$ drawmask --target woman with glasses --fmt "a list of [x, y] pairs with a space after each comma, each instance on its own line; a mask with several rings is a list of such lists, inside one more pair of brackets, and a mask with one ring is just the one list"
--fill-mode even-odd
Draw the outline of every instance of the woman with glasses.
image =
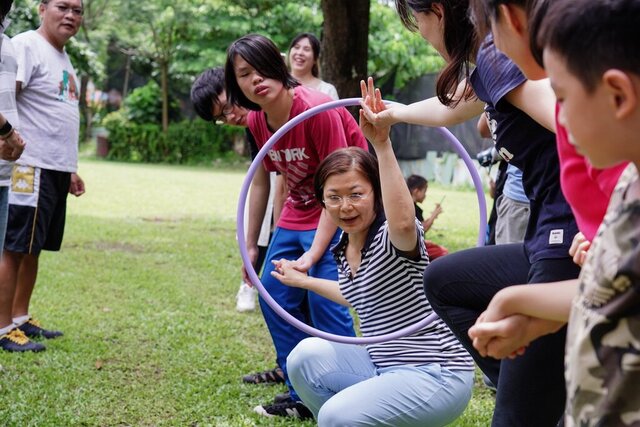
[[[422, 286], [422, 273], [429, 263], [420, 222], [415, 218], [412, 198], [392, 149], [388, 127], [373, 127], [360, 112], [360, 128], [375, 149], [378, 158], [360, 148], [348, 148], [332, 152], [319, 166], [314, 179], [315, 197], [333, 223], [343, 230], [340, 241], [332, 250], [338, 266], [338, 282], [310, 277], [296, 269], [292, 262], [284, 259], [277, 261], [272, 275], [286, 285], [307, 289], [355, 310], [359, 316], [362, 335], [370, 336], [392, 333], [416, 323], [433, 313]], [[319, 426], [441, 426], [451, 423], [463, 412], [472, 394], [474, 367], [472, 359], [445, 324], [438, 320], [408, 336], [381, 343], [363, 346], [336, 343], [318, 338], [306, 338], [293, 350], [288, 359], [289, 376], [299, 396], [316, 418]], [[372, 80], [369, 89], [361, 82], [363, 96], [371, 111], [385, 110], [379, 91], [373, 96]]]
[[[353, 321], [347, 309], [313, 292], [286, 287], [270, 275], [274, 259], [291, 259], [298, 269], [320, 278], [335, 280], [337, 276], [335, 264], [328, 248], [338, 240], [337, 228], [323, 212], [321, 205], [314, 199], [313, 176], [322, 160], [334, 150], [352, 145], [367, 149], [367, 144], [356, 122], [345, 108], [337, 108], [318, 114], [304, 121], [283, 136], [269, 151], [253, 178], [248, 206], [249, 216], [246, 239], [247, 251], [253, 262], [258, 258], [257, 241], [270, 188], [268, 172], [279, 171], [286, 181], [287, 195], [266, 256], [266, 262], [262, 276], [263, 285], [276, 302], [292, 316], [317, 328], [340, 335], [353, 335]], [[246, 121], [260, 149], [273, 134], [292, 118], [328, 100], [326, 96], [301, 85], [289, 73], [279, 50], [272, 41], [260, 35], [252, 34], [238, 39], [228, 47], [225, 75], [227, 93], [230, 104], [238, 105], [251, 110]], [[286, 359], [292, 349], [307, 335], [284, 320], [260, 298], [260, 303], [263, 315], [274, 344], [278, 364], [287, 377]], [[265, 416], [292, 416], [303, 417], [309, 414], [298, 404], [299, 398], [289, 383], [290, 399], [258, 406], [254, 410]]]

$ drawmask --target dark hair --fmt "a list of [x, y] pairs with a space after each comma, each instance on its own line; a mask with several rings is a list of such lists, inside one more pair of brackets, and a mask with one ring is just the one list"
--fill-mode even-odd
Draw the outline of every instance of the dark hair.
[[227, 58], [225, 66], [225, 74], [227, 94], [230, 103], [235, 104], [254, 111], [260, 111], [261, 107], [251, 101], [244, 95], [237, 82], [234, 69], [234, 59], [238, 55], [250, 64], [262, 77], [276, 80], [281, 82], [286, 89], [289, 89], [300, 85], [290, 74], [279, 50], [275, 44], [269, 39], [261, 35], [255, 34], [249, 34], [233, 42], [229, 47], [227, 51]]
[[499, 6], [503, 4], [513, 4], [527, 10], [535, 0], [470, 0], [470, 18], [476, 29], [479, 39], [483, 39], [491, 31], [491, 19], [497, 20], [499, 16], [498, 11]]
[[415, 31], [419, 28], [410, 10], [420, 13], [439, 13], [433, 8], [434, 3], [441, 4], [444, 10], [444, 43], [450, 60], [439, 76], [436, 85], [436, 91], [439, 101], [447, 106], [454, 107], [462, 100], [468, 100], [475, 96], [472, 88], [467, 81], [462, 98], [456, 98], [455, 94], [458, 84], [470, 75], [470, 61], [475, 58], [478, 47], [478, 38], [468, 15], [469, 0], [396, 0], [396, 9], [405, 27], [411, 31]]
[[490, 31], [491, 25], [491, 19], [498, 19], [498, 7], [502, 4], [512, 4], [520, 7], [524, 10], [527, 17], [530, 48], [532, 54], [537, 63], [542, 67], [542, 51], [538, 47], [536, 41], [542, 20], [546, 13], [550, 0], [471, 0], [470, 7], [471, 5], [471, 19], [481, 40]]
[[190, 95], [191, 101], [197, 114], [206, 121], [213, 121], [213, 105], [220, 105], [219, 97], [225, 89], [225, 77], [223, 67], [217, 67], [208, 69], [201, 73], [196, 79], [192, 85]]
[[12, 6], [13, 0], [0, 0], [0, 27], [1, 27], [5, 18], [8, 14]]
[[616, 69], [640, 75], [640, 55], [638, 51], [638, 40], [640, 40], [640, 0], [554, 0], [549, 5], [547, 13], [538, 33], [538, 45], [545, 49], [549, 49], [563, 58], [570, 73], [580, 80], [588, 92], [593, 92], [604, 73], [610, 69]]
[[321, 48], [321, 44], [317, 37], [313, 33], [301, 33], [294, 37], [290, 44], [288, 51], [290, 52], [294, 45], [298, 43], [301, 39], [307, 38], [309, 41], [313, 52], [314, 60], [315, 61], [311, 70], [312, 75], [315, 77], [319, 77], [318, 59], [320, 55]]
[[406, 180], [407, 186], [411, 192], [415, 189], [420, 189], [425, 188], [428, 184], [428, 183], [427, 179], [422, 176], [413, 174], [409, 176]]
[[530, 48], [533, 58], [541, 68], [544, 68], [543, 60], [542, 56], [543, 50], [538, 43], [538, 36], [548, 10], [551, 0], [537, 0], [532, 8], [528, 12], [528, 26], [530, 42]]
[[356, 170], [366, 177], [372, 186], [374, 195], [374, 209], [377, 214], [381, 212], [383, 208], [381, 187], [379, 175], [379, 169], [377, 160], [373, 154], [359, 147], [354, 146], [336, 150], [329, 154], [319, 165], [314, 176], [314, 187], [316, 200], [324, 207], [324, 186], [329, 177], [333, 175], [346, 173], [352, 170]]

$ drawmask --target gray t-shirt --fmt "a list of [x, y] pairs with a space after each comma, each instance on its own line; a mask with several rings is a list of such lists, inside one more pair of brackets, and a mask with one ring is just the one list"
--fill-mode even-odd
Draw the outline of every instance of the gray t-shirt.
[[36, 31], [28, 31], [17, 35], [12, 40], [17, 54], [18, 68], [16, 80], [22, 83], [22, 89], [17, 98], [17, 106], [21, 121], [21, 134], [26, 144], [25, 150], [17, 164], [65, 172], [76, 172], [77, 168], [79, 128], [79, 85], [77, 76], [66, 52], [58, 50]]

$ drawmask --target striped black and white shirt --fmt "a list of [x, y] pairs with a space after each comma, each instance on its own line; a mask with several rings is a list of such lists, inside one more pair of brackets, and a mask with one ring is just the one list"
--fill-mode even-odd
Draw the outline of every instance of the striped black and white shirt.
[[[332, 250], [338, 266], [340, 292], [356, 311], [360, 320], [360, 328], [363, 336], [374, 336], [391, 333], [414, 324], [422, 320], [433, 312], [423, 290], [423, 273], [429, 262], [423, 237], [424, 233], [421, 224], [416, 220], [416, 238], [419, 243], [420, 256], [416, 259], [409, 259], [394, 247], [390, 241], [388, 223], [382, 214], [372, 223], [361, 257], [361, 263], [355, 275], [351, 272], [345, 254], [349, 234], [343, 233], [340, 241]], [[401, 365], [419, 365], [435, 363], [452, 370], [474, 370], [473, 360], [444, 322], [440, 318], [411, 335], [385, 342], [366, 346], [373, 363], [380, 368]]]

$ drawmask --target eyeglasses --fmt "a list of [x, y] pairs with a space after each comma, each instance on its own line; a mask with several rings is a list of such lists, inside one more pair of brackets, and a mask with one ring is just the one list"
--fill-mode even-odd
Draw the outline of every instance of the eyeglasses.
[[83, 16], [84, 12], [85, 11], [81, 8], [76, 8], [63, 4], [57, 4], [52, 7], [55, 7], [60, 14], [65, 15], [69, 12], [71, 12], [75, 16]]
[[218, 124], [222, 124], [226, 123], [226, 116], [232, 113], [234, 108], [234, 105], [227, 103], [223, 106], [221, 113], [219, 115], [213, 116], [213, 119], [214, 123]]
[[363, 201], [367, 199], [370, 193], [366, 194], [360, 193], [352, 193], [351, 195], [345, 196], [331, 195], [322, 200], [324, 204], [329, 207], [342, 207], [344, 200], [348, 201], [350, 205], [358, 205]]

